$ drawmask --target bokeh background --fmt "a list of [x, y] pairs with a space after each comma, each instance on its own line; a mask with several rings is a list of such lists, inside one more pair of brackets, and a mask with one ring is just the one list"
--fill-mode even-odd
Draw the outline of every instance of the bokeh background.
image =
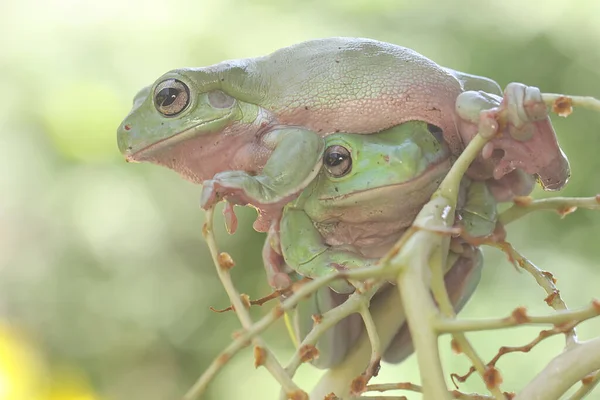
[[[312, 38], [332, 36], [363, 36], [408, 46], [446, 66], [496, 79], [503, 86], [514, 80], [550, 91], [600, 97], [600, 3], [596, 1], [501, 1], [287, 0], [128, 0], [20, 0], [0, 3], [0, 193], [0, 400], [178, 399], [226, 344], [239, 325], [233, 314], [214, 314], [207, 308], [228, 306], [200, 234], [204, 214], [197, 208], [201, 188], [186, 182], [172, 172], [152, 165], [126, 164], [116, 148], [116, 128], [129, 109], [135, 92], [168, 70], [179, 67], [208, 65], [227, 59], [266, 54], [278, 48]], [[569, 306], [581, 306], [600, 294], [600, 213], [581, 211], [563, 220], [550, 213], [531, 216], [509, 228], [510, 240], [538, 265], [555, 273], [563, 296]], [[550, 311], [543, 301], [545, 295], [528, 275], [517, 273], [497, 251], [486, 249], [487, 260], [482, 284], [462, 315], [471, 317], [502, 316], [520, 304], [537, 313]], [[600, 115], [578, 109], [569, 119], [554, 118], [560, 141], [572, 164], [572, 179], [563, 195], [582, 196], [600, 193]], [[218, 223], [218, 241], [238, 262], [233, 275], [241, 290], [254, 298], [268, 293], [259, 254], [264, 236], [251, 230], [252, 210], [241, 211], [240, 231], [230, 238]], [[207, 399], [274, 399], [278, 387], [263, 369], [254, 370], [250, 350], [232, 360], [211, 387]], [[507, 391], [520, 389], [562, 346], [563, 338], [554, 338], [527, 354], [509, 355], [499, 363]], [[484, 358], [489, 359], [501, 345], [521, 345], [534, 338], [537, 330], [521, 328], [492, 334], [484, 333], [469, 335]], [[377, 382], [419, 381], [413, 356], [404, 365], [384, 367]], [[281, 322], [264, 336], [284, 360], [291, 354], [292, 347]], [[446, 338], [441, 342], [448, 372], [466, 372], [468, 364], [462, 357], [452, 355]], [[307, 389], [322, 372], [306, 366], [300, 370], [297, 381]], [[600, 322], [582, 324], [579, 333], [583, 340], [599, 334]], [[478, 378], [474, 376], [460, 388], [466, 391], [483, 390]], [[256, 318], [268, 310], [256, 309]]]

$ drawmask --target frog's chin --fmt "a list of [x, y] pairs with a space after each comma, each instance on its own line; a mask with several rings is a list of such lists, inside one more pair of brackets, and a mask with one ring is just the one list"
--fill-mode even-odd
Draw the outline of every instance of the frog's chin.
[[206, 135], [206, 136], [221, 131], [230, 119], [231, 113], [224, 116], [210, 120], [204, 121], [153, 143], [142, 148], [125, 155], [126, 161], [129, 162], [140, 162], [145, 161], [153, 155], [153, 154], [184, 141]]
[[356, 197], [361, 199], [357, 202], [365, 201], [368, 196], [379, 197], [382, 191], [391, 190], [395, 191], [405, 189], [406, 194], [421, 190], [426, 187], [432, 182], [438, 180], [441, 176], [445, 176], [450, 169], [451, 165], [451, 161], [450, 157], [446, 157], [431, 165], [427, 169], [417, 176], [409, 180], [399, 183], [370, 188], [368, 189], [354, 191], [350, 193], [333, 196], [328, 196], [320, 197], [319, 200], [323, 202], [340, 204], [341, 203], [354, 203]]

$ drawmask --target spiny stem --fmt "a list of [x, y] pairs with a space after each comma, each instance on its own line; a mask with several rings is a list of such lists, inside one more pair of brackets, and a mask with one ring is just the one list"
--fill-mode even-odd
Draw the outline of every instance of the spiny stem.
[[509, 317], [503, 318], [466, 320], [468, 319], [440, 319], [435, 322], [436, 329], [440, 332], [448, 333], [461, 332], [469, 332], [504, 329], [519, 326], [542, 325], [547, 324], [554, 325], [577, 324], [600, 315], [600, 302], [595, 300], [589, 306], [578, 309], [571, 309], [559, 311], [550, 315], [542, 316], [531, 316], [526, 314], [524, 308], [516, 308]]
[[[394, 384], [376, 384], [368, 385], [365, 392], [372, 392], [376, 391], [381, 392], [397, 390], [405, 390], [420, 393], [424, 392], [422, 386], [410, 383], [396, 383]], [[449, 392], [453, 399], [466, 400], [494, 400], [494, 397], [484, 395], [463, 393], [457, 390], [454, 390]]]
[[[440, 253], [436, 253], [434, 257], [432, 257], [431, 262], [432, 275], [431, 288], [432, 292], [440, 310], [445, 317], [449, 319], [455, 319], [456, 315], [445, 285], [444, 278], [444, 270], [441, 263], [446, 263], [446, 269], [451, 268], [451, 264], [455, 262], [456, 257], [452, 257], [447, 260], [442, 258]], [[469, 359], [496, 400], [504, 400], [505, 397], [496, 382], [492, 382], [487, 378], [486, 367], [484, 363], [463, 332], [454, 332], [452, 336], [455, 343], [460, 350]]]
[[579, 208], [594, 210], [600, 210], [600, 194], [593, 197], [568, 198], [564, 197], [560, 197], [534, 200], [529, 197], [522, 197], [514, 199], [514, 205], [509, 208], [500, 214], [499, 220], [504, 226], [527, 215], [532, 212], [541, 210], [556, 211], [561, 217], [565, 216]]
[[[561, 297], [560, 292], [555, 285], [555, 279], [551, 273], [541, 270], [521, 254], [508, 242], [502, 242], [500, 243], [494, 244], [508, 255], [510, 261], [515, 265], [529, 272], [534, 278], [540, 287], [544, 289], [548, 295], [545, 300], [547, 304], [557, 311], [562, 310], [568, 310], [568, 307]], [[575, 329], [565, 333], [566, 337], [566, 345], [571, 346], [577, 342], [577, 337]]]
[[[233, 260], [225, 253], [219, 253], [213, 233], [213, 209], [206, 210], [206, 221], [203, 230], [203, 235], [207, 243], [214, 264], [218, 275], [242, 326], [246, 330], [252, 329], [253, 323], [251, 317], [233, 283], [229, 271], [234, 265]], [[257, 335], [252, 338], [252, 342], [255, 346], [256, 367], [263, 365], [278, 382], [287, 393], [304, 393], [292, 380], [262, 340]], [[184, 397], [185, 400], [197, 398], [203, 393], [209, 380], [203, 379], [201, 377], [199, 381]], [[210, 370], [215, 374], [220, 366], [218, 365]]]
[[[368, 304], [372, 297], [382, 285], [378, 284], [365, 293], [353, 293], [345, 302], [331, 310], [323, 314], [319, 323], [314, 325], [312, 329], [298, 347], [315, 346], [319, 338], [328, 330], [348, 316], [359, 311], [363, 304]], [[293, 376], [302, 362], [299, 352], [295, 352], [285, 369], [290, 376]]]
[[542, 93], [542, 99], [548, 106], [552, 108], [552, 111], [558, 114], [558, 115], [566, 117], [572, 112], [572, 106], [586, 108], [591, 110], [600, 111], [600, 100], [589, 96], [568, 96], [560, 94], [546, 93]]
[[371, 355], [369, 364], [364, 374], [360, 378], [360, 391], [361, 393], [364, 387], [373, 376], [376, 376], [379, 370], [382, 353], [381, 342], [374, 322], [368, 306], [363, 303], [359, 311], [364, 323], [371, 345]]

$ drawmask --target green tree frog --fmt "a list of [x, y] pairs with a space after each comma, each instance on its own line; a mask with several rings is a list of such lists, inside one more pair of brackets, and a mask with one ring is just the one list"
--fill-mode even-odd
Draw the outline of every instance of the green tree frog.
[[[438, 127], [421, 121], [411, 121], [373, 135], [363, 135], [338, 133], [326, 137], [322, 168], [318, 174], [296, 199], [285, 206], [280, 223], [272, 225], [263, 252], [269, 283], [276, 288], [282, 289], [301, 277], [314, 278], [352, 268], [373, 266], [393, 245], [411, 224], [424, 203], [428, 201], [450, 168], [450, 152]], [[496, 202], [485, 183], [466, 179], [459, 201], [458, 219], [471, 236], [487, 236], [495, 230], [497, 217]], [[446, 284], [456, 309], [461, 309], [474, 290], [479, 280], [482, 258], [478, 249], [456, 242], [462, 254], [452, 254], [447, 269]], [[294, 313], [296, 336], [303, 339], [313, 326], [312, 314], [321, 314], [342, 303], [355, 288], [341, 279], [320, 290], [308, 300], [299, 304]], [[363, 325], [360, 316], [350, 316], [325, 334], [317, 345], [321, 356], [312, 363], [319, 367], [328, 368], [342, 360], [348, 349], [360, 334]], [[386, 353], [386, 361], [399, 362], [412, 352], [409, 330], [404, 327], [396, 336]]]
[[[539, 90], [519, 83], [509, 83], [503, 95], [497, 84], [490, 79], [467, 74], [442, 67], [415, 51], [389, 43], [359, 38], [334, 37], [312, 40], [280, 49], [266, 56], [227, 61], [207, 67], [177, 69], [166, 73], [135, 96], [132, 109], [118, 129], [118, 146], [128, 161], [159, 164], [176, 171], [189, 180], [203, 184], [202, 206], [206, 208], [225, 197], [234, 203], [253, 205], [266, 215], [272, 209], [275, 214], [310, 182], [320, 169], [324, 137], [339, 132], [362, 134], [376, 133], [412, 120], [424, 121], [440, 128], [452, 155], [456, 156], [475, 135], [482, 110], [492, 110], [493, 115], [504, 114], [508, 123], [497, 127], [501, 134], [486, 146], [467, 174], [476, 180], [497, 180], [498, 186], [490, 186], [498, 198], [529, 194], [536, 176], [548, 190], [559, 190], [569, 179], [569, 164], [558, 143]], [[258, 218], [255, 228], [265, 232], [274, 218]]]

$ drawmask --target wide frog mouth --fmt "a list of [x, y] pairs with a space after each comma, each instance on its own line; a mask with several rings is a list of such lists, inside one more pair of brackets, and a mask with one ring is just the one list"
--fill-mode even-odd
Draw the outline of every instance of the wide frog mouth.
[[[137, 150], [133, 150], [131, 146], [126, 149], [124, 153], [127, 162], [139, 162], [150, 156], [155, 152], [189, 139], [197, 137], [199, 133], [208, 135], [217, 131], [223, 127], [219, 122], [228, 121], [233, 113], [233, 111], [226, 115], [199, 123], [148, 145]], [[207, 126], [211, 125], [211, 124], [216, 126], [212, 129], [203, 129]], [[123, 128], [127, 130], [127, 124], [123, 124]]]
[[374, 193], [383, 189], [400, 189], [405, 187], [407, 193], [413, 192], [419, 190], [423, 187], [427, 186], [432, 180], [448, 172], [451, 166], [451, 156], [448, 148], [444, 145], [444, 149], [426, 169], [419, 174], [410, 179], [401, 182], [388, 185], [383, 185], [341, 194], [332, 196], [328, 195], [320, 196], [318, 201], [338, 203], [342, 201], [346, 202], [351, 201], [353, 197], [363, 197], [371, 192]]

